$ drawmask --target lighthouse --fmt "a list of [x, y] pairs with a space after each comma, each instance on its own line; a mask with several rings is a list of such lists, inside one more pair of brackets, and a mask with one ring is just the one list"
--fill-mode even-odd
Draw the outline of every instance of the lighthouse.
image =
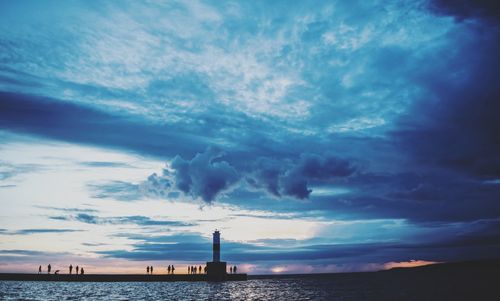
[[220, 262], [220, 233], [217, 229], [213, 234], [213, 262]]
[[227, 271], [227, 262], [220, 262], [220, 233], [217, 229], [213, 233], [213, 262], [207, 262], [207, 276], [210, 281], [222, 281], [226, 280], [227, 276], [226, 269]]

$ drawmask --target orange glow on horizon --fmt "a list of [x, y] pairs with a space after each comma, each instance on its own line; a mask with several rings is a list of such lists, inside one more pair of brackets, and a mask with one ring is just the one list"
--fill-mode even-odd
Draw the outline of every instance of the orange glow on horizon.
[[[75, 269], [77, 265], [85, 270], [85, 274], [147, 274], [146, 267], [149, 266], [153, 266], [153, 274], [159, 275], [166, 274], [168, 265], [175, 265], [175, 274], [187, 274], [187, 267], [192, 265], [197, 267], [202, 266], [202, 269], [205, 265], [205, 262], [201, 263], [183, 263], [175, 262], [165, 263], [165, 261], [137, 262], [132, 262], [124, 260], [117, 260], [107, 261], [107, 265], [90, 260], [82, 260], [77, 264], [70, 262], [61, 263], [55, 262], [49, 262], [45, 264], [42, 264], [42, 273], [47, 273], [47, 264], [50, 263], [52, 267], [52, 273], [58, 270], [60, 274], [69, 274], [69, 265], [73, 264], [73, 273], [75, 273]], [[17, 273], [37, 273], [39, 265], [31, 263], [3, 263], [0, 267], [0, 273], [8, 273], [12, 272]]]
[[423, 260], [409, 260], [411, 261], [401, 262], [389, 262], [384, 264], [384, 269], [389, 269], [401, 267], [402, 268], [406, 268], [422, 266], [440, 263], [440, 262], [429, 261]]

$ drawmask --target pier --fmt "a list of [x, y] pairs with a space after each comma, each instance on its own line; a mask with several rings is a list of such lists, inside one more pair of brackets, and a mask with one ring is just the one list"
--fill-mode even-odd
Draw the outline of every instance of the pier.
[[18, 273], [0, 273], [0, 281], [40, 281], [73, 282], [166, 282], [187, 281], [191, 282], [204, 281], [243, 281], [247, 280], [247, 274], [226, 274], [223, 279], [218, 278], [212, 280], [208, 274], [178, 274], [156, 275], [132, 274], [87, 274], [83, 275], [67, 274], [40, 274]]

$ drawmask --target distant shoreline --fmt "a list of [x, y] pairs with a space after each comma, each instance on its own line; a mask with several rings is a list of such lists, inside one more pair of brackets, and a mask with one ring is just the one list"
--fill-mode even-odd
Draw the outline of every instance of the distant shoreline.
[[436, 263], [413, 267], [397, 267], [385, 270], [371, 271], [338, 272], [328, 273], [302, 273], [280, 274], [248, 274], [248, 279], [283, 278], [308, 277], [326, 277], [339, 275], [360, 274], [386, 273], [401, 272], [414, 272], [437, 271], [448, 271], [455, 270], [459, 271], [463, 270], [496, 271], [500, 272], [500, 259], [493, 259], [489, 260], [460, 261], [454, 262]]

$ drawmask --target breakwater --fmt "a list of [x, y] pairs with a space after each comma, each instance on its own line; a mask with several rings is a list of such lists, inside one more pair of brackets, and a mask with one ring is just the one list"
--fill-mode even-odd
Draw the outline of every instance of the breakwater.
[[87, 274], [83, 275], [67, 274], [40, 274], [18, 273], [0, 273], [0, 281], [53, 281], [76, 282], [163, 282], [186, 281], [243, 281], [247, 280], [247, 274], [228, 274], [221, 278], [213, 279], [206, 274], [174, 274], [164, 275], [124, 274]]

